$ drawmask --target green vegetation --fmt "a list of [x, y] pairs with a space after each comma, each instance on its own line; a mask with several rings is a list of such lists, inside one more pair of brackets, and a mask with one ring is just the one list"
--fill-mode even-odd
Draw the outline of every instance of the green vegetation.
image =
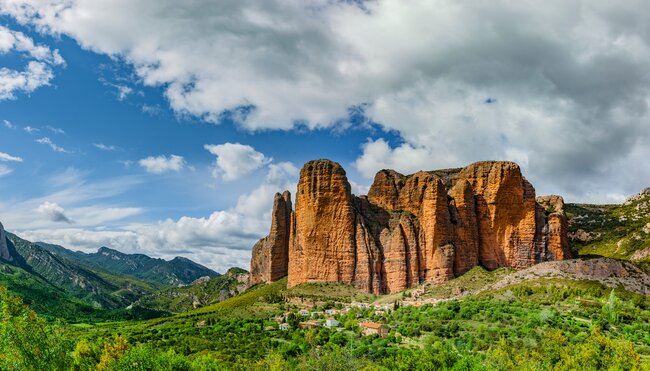
[[374, 295], [361, 292], [351, 285], [337, 282], [316, 282], [312, 283], [303, 283], [288, 290], [285, 295], [289, 298], [295, 298], [307, 300], [336, 301], [369, 301], [374, 299]]
[[116, 276], [127, 276], [158, 288], [188, 284], [203, 276], [217, 277], [219, 274], [210, 269], [185, 258], [177, 257], [169, 261], [140, 254], [126, 254], [103, 246], [95, 253], [88, 254], [69, 250], [57, 245], [42, 243], [33, 244], [61, 258], [92, 271], [99, 271]]
[[[286, 279], [269, 285], [258, 285], [239, 295], [219, 303], [172, 317], [148, 320], [70, 326], [55, 322], [48, 324], [22, 305], [19, 300], [2, 291], [2, 313], [0, 369], [42, 368], [88, 370], [230, 370], [258, 369], [357, 370], [411, 370], [452, 369], [463, 370], [578, 369], [594, 370], [605, 369], [650, 370], [650, 299], [646, 297], [619, 290], [608, 289], [598, 283], [555, 279], [528, 282], [461, 300], [447, 300], [419, 307], [398, 305], [396, 310], [376, 311], [373, 307], [343, 309], [350, 304], [333, 300], [325, 300], [309, 310], [316, 312], [315, 319], [322, 321], [324, 309], [337, 309], [334, 315], [342, 325], [341, 329], [332, 328], [300, 329], [298, 323], [304, 320], [295, 301], [296, 290], [286, 290]], [[364, 319], [385, 324], [389, 329], [388, 337], [362, 336], [359, 327]], [[299, 289], [313, 292], [321, 291], [320, 299], [337, 297], [343, 289], [335, 284], [329, 294], [327, 285], [309, 285]], [[279, 315], [285, 317], [290, 329], [282, 331], [275, 320]], [[31, 327], [46, 335], [37, 338], [26, 334]], [[34, 352], [49, 351], [34, 364]], [[478, 277], [484, 272], [473, 272]]]
[[142, 297], [133, 304], [133, 308], [144, 308], [151, 309], [163, 312], [176, 313], [182, 313], [193, 309], [198, 306], [200, 307], [214, 304], [238, 294], [245, 289], [248, 272], [240, 268], [232, 268], [223, 275], [202, 282], [198, 282], [188, 286], [169, 288]]
[[[142, 297], [129, 309], [102, 309], [87, 303], [88, 298], [69, 288], [65, 290], [46, 279], [47, 267], [38, 267], [45, 275], [14, 265], [0, 264], [0, 370], [250, 370], [419, 370], [442, 369], [465, 370], [650, 370], [650, 297], [610, 288], [598, 282], [539, 277], [495, 290], [485, 289], [513, 271], [503, 268], [490, 272], [477, 266], [463, 276], [442, 285], [418, 287], [404, 292], [381, 296], [361, 293], [352, 286], [338, 283], [305, 283], [287, 290], [287, 278], [271, 284], [257, 285], [237, 295], [245, 270], [233, 269], [222, 276], [184, 287], [168, 288]], [[34, 249], [66, 272], [114, 286], [108, 297], [127, 297], [128, 293], [116, 294], [131, 282], [138, 287], [155, 290], [154, 286], [132, 276], [117, 276], [104, 270], [84, 270], [64, 257]], [[384, 324], [388, 336], [364, 335], [362, 330], [365, 320]], [[599, 224], [615, 223], [611, 215], [624, 206], [603, 207], [609, 214]], [[325, 328], [325, 318], [333, 317], [340, 323], [339, 327]], [[633, 224], [630, 229], [616, 231], [626, 236], [646, 224]], [[621, 236], [602, 233], [598, 243]], [[584, 206], [571, 210], [586, 214]], [[306, 320], [314, 321], [318, 324], [308, 328]], [[196, 301], [205, 306], [192, 310]], [[459, 294], [468, 292], [473, 294], [459, 298]], [[16, 294], [25, 298], [28, 308]]]
[[[567, 215], [569, 219], [569, 230], [572, 237], [572, 250], [574, 255], [585, 256], [602, 256], [629, 260], [635, 252], [650, 247], [650, 194], [625, 204], [616, 205], [567, 204]], [[640, 260], [639, 262], [646, 265], [650, 265], [650, 256]]]

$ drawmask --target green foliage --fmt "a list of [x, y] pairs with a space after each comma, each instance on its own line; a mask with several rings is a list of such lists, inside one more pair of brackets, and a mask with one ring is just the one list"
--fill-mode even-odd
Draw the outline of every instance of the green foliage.
[[[378, 317], [373, 309], [356, 308], [335, 317], [344, 325], [338, 329], [300, 329], [297, 324], [304, 319], [291, 304], [283, 301], [274, 304], [270, 297], [282, 297], [287, 293], [286, 280], [266, 285], [259, 285], [235, 297], [211, 306], [168, 318], [77, 326], [67, 326], [61, 352], [63, 364], [48, 367], [79, 370], [241, 370], [257, 369], [280, 370], [426, 370], [435, 369], [469, 370], [570, 369], [647, 369], [650, 352], [650, 308], [645, 297], [578, 281], [548, 280], [520, 285], [459, 300], [449, 300], [419, 307], [401, 306]], [[361, 336], [359, 319], [378, 320], [391, 328], [387, 337]], [[280, 331], [273, 318], [286, 312], [290, 330]], [[37, 320], [50, 332], [62, 328]], [[322, 302], [319, 308], [339, 306], [333, 302]]]
[[0, 370], [31, 370], [64, 369], [69, 363], [69, 356], [67, 351], [71, 343], [64, 338], [60, 325], [51, 326], [44, 320], [22, 303], [21, 299], [10, 295], [5, 288], [0, 287]]
[[[574, 233], [580, 230], [589, 234], [589, 239], [583, 241], [576, 239], [571, 241], [572, 251], [582, 256], [603, 256], [621, 259], [629, 259], [638, 250], [650, 247], [650, 233], [646, 233], [648, 223], [650, 223], [650, 196], [644, 196], [628, 204], [610, 205], [567, 204], [567, 215], [570, 219], [569, 231]], [[642, 261], [646, 266], [650, 266], [650, 257]]]
[[238, 294], [245, 289], [245, 284], [241, 283], [242, 275], [248, 273], [244, 270], [239, 268], [230, 268], [227, 273], [218, 277], [214, 277], [205, 282], [201, 282], [186, 286], [169, 288], [147, 295], [137, 300], [132, 306], [139, 310], [149, 309], [160, 312], [175, 313], [182, 313], [194, 309], [197, 303], [201, 306], [211, 305]]

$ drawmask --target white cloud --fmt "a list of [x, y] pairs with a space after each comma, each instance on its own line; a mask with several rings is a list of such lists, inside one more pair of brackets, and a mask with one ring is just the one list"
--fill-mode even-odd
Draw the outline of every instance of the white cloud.
[[[120, 58], [131, 64], [144, 85], [162, 87], [173, 111], [217, 122], [226, 115], [246, 129], [293, 128], [297, 121], [309, 128], [329, 127], [346, 117], [349, 106], [367, 104], [366, 114], [388, 131], [400, 134], [404, 143], [388, 148], [408, 155], [417, 162], [413, 165], [390, 159], [398, 166], [435, 168], [461, 166], [476, 160], [503, 159], [529, 160], [527, 174], [535, 184], [550, 191], [581, 196], [631, 193], [650, 182], [645, 172], [627, 182], [618, 182], [636, 169], [637, 154], [649, 147], [650, 77], [646, 70], [650, 56], [650, 34], [646, 26], [650, 10], [642, 0], [619, 2], [604, 1], [554, 0], [543, 2], [471, 2], [415, 0], [407, 4], [397, 0], [363, 1], [364, 11], [356, 1], [240, 0], [178, 2], [170, 0], [113, 1], [109, 3], [83, 0], [0, 0], [0, 11], [47, 33], [68, 35], [90, 50]], [[387, 162], [364, 153], [359, 160], [365, 174]]]
[[36, 211], [43, 215], [48, 220], [54, 222], [61, 222], [69, 224], [74, 222], [65, 215], [65, 211], [62, 207], [55, 203], [45, 202], [38, 206]]
[[23, 162], [23, 159], [19, 157], [13, 156], [3, 152], [0, 152], [0, 161], [11, 162]]
[[53, 142], [51, 140], [49, 137], [44, 137], [36, 140], [37, 143], [49, 146], [53, 151], [63, 153], [70, 153], [69, 151]]
[[217, 157], [215, 161], [213, 175], [216, 177], [222, 176], [224, 180], [231, 181], [239, 179], [249, 174], [267, 164], [272, 160], [250, 146], [237, 143], [225, 143], [218, 145], [205, 145], [204, 148]]
[[123, 85], [116, 85], [117, 93], [117, 97], [119, 101], [123, 101], [124, 100], [133, 92], [133, 88]]
[[8, 175], [14, 171], [6, 165], [0, 164], [0, 177]]
[[178, 172], [183, 169], [185, 165], [185, 161], [182, 156], [172, 155], [168, 157], [164, 155], [156, 157], [152, 156], [139, 160], [139, 163], [147, 172], [155, 174], [159, 174], [171, 171]]
[[50, 126], [48, 126], [44, 127], [52, 132], [52, 133], [57, 134], [65, 134], [65, 131], [63, 129]]
[[88, 174], [73, 168], [69, 168], [53, 176], [46, 176], [41, 182], [47, 187], [43, 196], [26, 199], [16, 199], [17, 194], [6, 194], [0, 201], [0, 220], [5, 224], [11, 225], [22, 230], [33, 229], [56, 229], [61, 226], [52, 220], [57, 218], [34, 218], [34, 210], [42, 210], [44, 216], [50, 215], [49, 210], [57, 210], [58, 205], [66, 205], [66, 209], [61, 211], [66, 218], [75, 221], [75, 225], [80, 228], [96, 228], [113, 226], [115, 222], [140, 214], [145, 210], [130, 205], [124, 206], [110, 201], [142, 184], [144, 177], [138, 176], [119, 177], [102, 180], [96, 180]]
[[119, 148], [116, 146], [112, 145], [108, 145], [101, 143], [93, 143], [93, 146], [101, 150], [106, 151], [117, 151]]
[[434, 157], [428, 149], [423, 147], [416, 148], [409, 144], [404, 143], [395, 148], [391, 148], [387, 142], [382, 138], [377, 140], [370, 140], [364, 144], [362, 148], [363, 154], [356, 160], [354, 165], [365, 178], [372, 178], [376, 172], [382, 169], [392, 169], [407, 174], [413, 173], [419, 170], [429, 170]]
[[[258, 239], [267, 234], [270, 224], [273, 199], [275, 193], [287, 189], [294, 191], [299, 170], [291, 163], [283, 162], [276, 164], [269, 164], [266, 176], [261, 184], [250, 193], [240, 196], [235, 205], [228, 209], [216, 211], [206, 217], [199, 218], [189, 217], [181, 217], [176, 220], [168, 219], [150, 224], [128, 224], [109, 229], [96, 227], [104, 224], [98, 220], [93, 220], [98, 224], [83, 224], [89, 227], [65, 228], [45, 228], [35, 225], [16, 231], [21, 237], [34, 241], [44, 241], [83, 251], [94, 251], [101, 246], [107, 246], [131, 253], [136, 252], [156, 257], [170, 258], [178, 255], [183, 256], [222, 272], [233, 266], [248, 268], [252, 246]], [[65, 213], [79, 223], [85, 223], [96, 215], [100, 215], [105, 208], [92, 206], [91, 210], [80, 208], [69, 210]], [[139, 213], [140, 209], [113, 211], [108, 214], [124, 215], [130, 212]], [[6, 225], [20, 225], [17, 220], [10, 218]]]
[[[3, 26], [0, 26], [0, 55], [12, 52], [20, 53], [31, 59], [23, 71], [14, 70], [4, 67], [0, 68], [0, 100], [14, 99], [17, 92], [31, 93], [40, 87], [49, 85], [54, 75], [52, 71], [52, 66], [63, 65], [64, 61], [57, 50], [51, 50], [45, 46], [35, 44], [33, 40], [22, 33], [11, 30]], [[5, 121], [6, 126], [9, 121]]]
[[27, 126], [23, 128], [24, 131], [30, 134], [40, 131], [40, 129], [29, 126]]
[[6, 128], [13, 129], [14, 127], [12, 123], [8, 120], [3, 120], [3, 123]]

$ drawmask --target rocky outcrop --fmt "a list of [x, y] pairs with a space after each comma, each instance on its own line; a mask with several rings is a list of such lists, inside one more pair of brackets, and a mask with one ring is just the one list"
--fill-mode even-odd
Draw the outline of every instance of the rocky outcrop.
[[538, 209], [538, 218], [540, 218], [537, 223], [538, 229], [538, 236], [537, 241], [543, 245], [541, 251], [545, 252], [546, 256], [544, 256], [545, 260], [563, 260], [571, 258], [568, 236], [568, 222], [566, 217], [564, 199], [560, 196], [553, 195], [547, 196], [537, 197]]
[[291, 216], [292, 210], [291, 195], [287, 190], [282, 194], [276, 193], [273, 206], [271, 228], [268, 236], [260, 240], [254, 245], [251, 264], [249, 283], [251, 286], [259, 283], [275, 281], [286, 276], [288, 271], [288, 256]]
[[[345, 171], [339, 164], [325, 160], [307, 162], [301, 170], [297, 188], [295, 213], [292, 219], [289, 249], [288, 285], [293, 286], [299, 283], [314, 281], [336, 281], [351, 283], [355, 281], [355, 271], [364, 272], [367, 277], [372, 271], [371, 263], [376, 261], [372, 249], [364, 238], [365, 227], [362, 220], [358, 218], [353, 205], [353, 199]], [[368, 278], [363, 279], [359, 277], [359, 285], [372, 285]]]
[[[505, 266], [523, 269], [541, 261], [568, 258], [567, 226], [562, 197], [553, 196], [536, 199], [534, 187], [522, 176], [519, 166], [511, 162], [478, 162], [464, 168], [422, 172], [406, 176], [392, 170], [383, 170], [377, 173], [367, 196], [357, 197], [351, 194], [345, 171], [339, 164], [328, 160], [309, 161], [301, 170], [296, 197], [296, 209], [291, 215], [288, 248], [288, 287], [315, 281], [335, 281], [353, 284], [359, 289], [377, 294], [400, 291], [422, 282], [443, 283], [480, 264], [489, 269]], [[271, 271], [268, 241], [264, 239], [254, 246], [251, 270], [259, 283], [277, 280], [264, 275]], [[276, 201], [274, 216], [279, 208]]]
[[13, 259], [12, 255], [9, 250], [8, 245], [6, 233], [3, 226], [1, 222], [0, 223], [0, 260], [9, 261], [13, 261]]

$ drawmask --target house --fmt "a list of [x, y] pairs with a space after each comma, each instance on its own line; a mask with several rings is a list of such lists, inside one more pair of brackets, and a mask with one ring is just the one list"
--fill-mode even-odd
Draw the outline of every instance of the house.
[[384, 316], [385, 312], [386, 311], [380, 310], [376, 310], [375, 313], [376, 316]]
[[340, 325], [339, 321], [333, 318], [327, 318], [325, 324], [326, 327], [330, 328], [334, 327], [338, 327]]
[[279, 325], [279, 329], [283, 331], [288, 331], [289, 329], [289, 324], [287, 323], [283, 323]]
[[317, 328], [321, 326], [319, 322], [316, 320], [307, 320], [309, 321], [301, 322], [299, 323], [300, 328], [307, 329], [313, 329]]
[[327, 315], [336, 315], [340, 313], [340, 311], [335, 309], [329, 309], [325, 310], [325, 312]]
[[364, 322], [360, 324], [361, 326], [363, 335], [367, 336], [374, 335], [378, 335], [383, 338], [387, 336], [388, 334], [388, 330], [386, 326], [382, 324], [373, 322]]
[[299, 313], [301, 316], [305, 317], [309, 316], [310, 312], [308, 310], [302, 309], [304, 310], [300, 310]]

